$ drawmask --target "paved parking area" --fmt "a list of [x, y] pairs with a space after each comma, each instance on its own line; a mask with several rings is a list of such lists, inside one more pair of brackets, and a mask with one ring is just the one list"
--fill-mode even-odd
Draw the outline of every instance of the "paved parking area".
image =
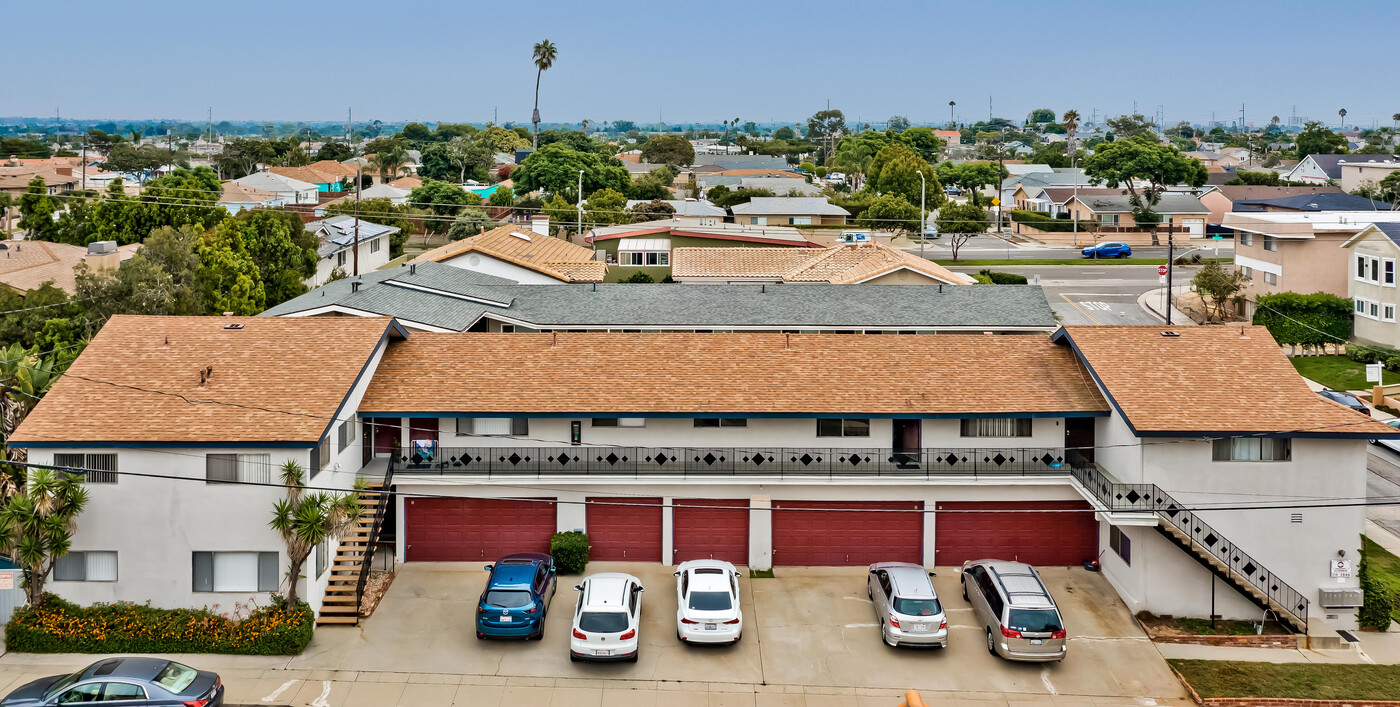
[[[928, 704], [1071, 704], [1148, 705], [1187, 704], [1183, 690], [1102, 576], [1075, 569], [1048, 568], [1042, 572], [1064, 613], [1070, 634], [1070, 653], [1062, 664], [1015, 664], [989, 656], [960, 591], [955, 569], [941, 569], [934, 583], [948, 610], [951, 638], [948, 650], [892, 649], [882, 643], [865, 590], [863, 568], [778, 569], [776, 578], [741, 581], [745, 634], [740, 644], [726, 647], [687, 646], [675, 639], [676, 595], [670, 566], [632, 563], [593, 563], [589, 571], [628, 571], [645, 584], [641, 655], [637, 664], [577, 664], [569, 662], [567, 647], [576, 578], [564, 577], [547, 620], [543, 642], [477, 641], [473, 627], [475, 603], [486, 575], [478, 564], [433, 563], [401, 565], [399, 574], [375, 616], [357, 627], [323, 627], [305, 653], [294, 658], [189, 656], [182, 660], [224, 674], [231, 704], [340, 706], [377, 705], [619, 705], [712, 705], [816, 707], [897, 705], [903, 689], [918, 688]], [[22, 655], [0, 657], [0, 691], [29, 678], [77, 667], [86, 657]]]

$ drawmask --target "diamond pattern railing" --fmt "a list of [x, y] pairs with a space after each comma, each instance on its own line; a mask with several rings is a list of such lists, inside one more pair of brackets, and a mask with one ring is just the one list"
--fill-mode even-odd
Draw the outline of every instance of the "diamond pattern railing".
[[1306, 631], [1309, 601], [1303, 594], [1286, 583], [1204, 521], [1199, 515], [1180, 503], [1154, 484], [1122, 484], [1113, 481], [1091, 464], [1083, 463], [1078, 454], [1071, 450], [1069, 456], [1079, 462], [1071, 465], [1071, 474], [1111, 511], [1134, 512], [1152, 512], [1189, 538], [1192, 545], [1220, 561], [1238, 580], [1256, 589], [1269, 598], [1299, 630]]
[[909, 450], [882, 448], [734, 448], [553, 446], [549, 447], [438, 447], [430, 445], [396, 450], [395, 457], [400, 473], [493, 476], [544, 476], [575, 475], [704, 477], [708, 476], [821, 477], [854, 476], [930, 478], [940, 476], [1053, 476], [1071, 473], [1062, 448], [962, 448]]

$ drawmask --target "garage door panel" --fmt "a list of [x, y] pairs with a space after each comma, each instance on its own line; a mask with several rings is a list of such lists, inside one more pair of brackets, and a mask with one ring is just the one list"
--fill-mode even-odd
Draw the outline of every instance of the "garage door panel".
[[716, 559], [739, 565], [747, 564], [749, 539], [749, 499], [678, 499], [673, 502], [673, 546], [675, 563], [696, 559]]
[[590, 560], [660, 562], [662, 546], [662, 498], [648, 498], [588, 497], [586, 512], [586, 527], [590, 544]]
[[493, 560], [507, 554], [518, 552], [548, 552], [549, 541], [556, 528], [556, 504], [549, 500], [534, 501], [464, 498], [424, 498], [405, 500], [405, 537], [407, 560], [412, 561], [458, 561]]
[[1049, 566], [1071, 566], [1096, 557], [1098, 553], [1098, 524], [1087, 503], [1080, 501], [1034, 501], [1030, 502], [950, 502], [938, 504], [935, 524], [936, 565], [958, 565], [968, 560], [989, 559], [1004, 559]]
[[773, 561], [775, 565], [798, 566], [810, 565], [819, 566], [865, 565], [882, 561], [902, 561], [922, 564], [923, 502], [835, 502], [775, 501], [772, 517]]

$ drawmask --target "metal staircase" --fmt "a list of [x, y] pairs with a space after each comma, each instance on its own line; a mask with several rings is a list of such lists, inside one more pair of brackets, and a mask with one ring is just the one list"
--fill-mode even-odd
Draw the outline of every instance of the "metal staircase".
[[1281, 622], [1301, 633], [1307, 633], [1309, 600], [1213, 528], [1196, 514], [1154, 484], [1123, 484], [1112, 481], [1092, 463], [1071, 464], [1073, 477], [1111, 512], [1150, 512], [1156, 514], [1158, 531], [1204, 566], [1261, 608], [1273, 612]]
[[392, 500], [391, 487], [394, 463], [391, 458], [382, 482], [369, 484], [368, 491], [359, 500], [362, 510], [359, 520], [340, 540], [330, 571], [331, 575], [317, 620], [317, 625], [345, 624], [353, 625], [358, 624], [365, 588], [373, 561], [373, 557], [382, 536], [385, 517]]

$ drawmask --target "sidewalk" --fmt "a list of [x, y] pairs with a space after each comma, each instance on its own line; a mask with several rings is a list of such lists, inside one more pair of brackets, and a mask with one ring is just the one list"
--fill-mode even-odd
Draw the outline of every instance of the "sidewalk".
[[[1166, 318], [1163, 312], [1163, 304], [1165, 300], [1165, 288], [1158, 288], [1145, 293], [1138, 298], [1138, 304], [1144, 309], [1165, 323]], [[1173, 306], [1172, 311], [1172, 326], [1178, 326], [1194, 325], [1196, 323]], [[1190, 286], [1178, 286], [1172, 289], [1183, 292]]]

